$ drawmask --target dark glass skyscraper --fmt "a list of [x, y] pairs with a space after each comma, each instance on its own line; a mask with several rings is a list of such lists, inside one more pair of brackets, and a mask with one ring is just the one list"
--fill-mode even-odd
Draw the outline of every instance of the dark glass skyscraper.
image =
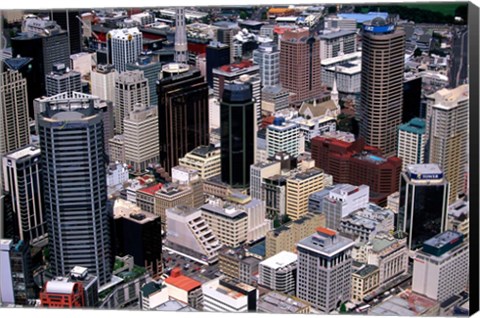
[[408, 245], [409, 249], [414, 250], [422, 247], [423, 242], [446, 230], [449, 188], [449, 184], [443, 175], [443, 172], [437, 164], [420, 164], [416, 165], [408, 165], [407, 170], [401, 173], [399, 210], [396, 223], [396, 229], [407, 234]]
[[223, 95], [220, 108], [221, 132], [221, 173], [222, 181], [235, 188], [245, 189], [249, 186], [250, 172], [250, 167], [254, 162], [254, 145], [255, 131], [255, 111], [254, 102], [252, 96], [252, 87], [248, 84], [226, 84], [223, 91]]
[[157, 83], [158, 103], [160, 158], [160, 162], [165, 171], [170, 173], [172, 167], [178, 165], [178, 160], [197, 147], [201, 145], [209, 145], [208, 120], [209, 116], [208, 109], [208, 86], [203, 76], [201, 76], [200, 71], [185, 64], [170, 63], [163, 67], [162, 72], [162, 78]]
[[80, 17], [80, 12], [77, 10], [55, 10], [51, 12], [51, 16], [52, 20], [56, 21], [58, 25], [60, 25], [62, 29], [68, 32], [70, 47], [71, 54], [81, 53], [82, 49], [82, 30], [81, 23], [77, 17]]
[[102, 115], [94, 106], [93, 99], [86, 99], [72, 103], [67, 99], [46, 103], [44, 111], [40, 113], [38, 120], [40, 143], [41, 148], [45, 211], [48, 227], [51, 270], [55, 276], [67, 276], [74, 266], [88, 267], [89, 272], [98, 278], [100, 286], [110, 281], [112, 273], [110, 233], [107, 204], [104, 138]]
[[230, 46], [219, 42], [212, 42], [207, 46], [206, 51], [206, 72], [208, 85], [213, 88], [213, 75], [212, 71], [213, 69], [221, 66], [230, 64]]

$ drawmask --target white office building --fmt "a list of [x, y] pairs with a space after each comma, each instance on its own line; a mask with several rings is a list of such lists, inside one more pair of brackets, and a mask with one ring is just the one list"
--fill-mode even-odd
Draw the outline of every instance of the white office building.
[[91, 89], [92, 95], [97, 96], [102, 100], [115, 101], [115, 81], [117, 73], [115, 69], [112, 65], [97, 65], [96, 69], [91, 72]]
[[107, 37], [107, 43], [108, 51], [111, 52], [111, 65], [112, 63], [118, 72], [122, 72], [126, 71], [126, 64], [135, 62], [142, 50], [143, 42], [142, 34], [136, 26], [135, 28], [115, 29], [108, 32]]
[[283, 251], [259, 263], [259, 285], [263, 286], [271, 290], [291, 295], [294, 295], [296, 290], [296, 272], [297, 254], [287, 251]]
[[406, 123], [399, 126], [397, 156], [402, 159], [402, 170], [405, 171], [408, 165], [415, 164], [421, 164], [425, 163], [425, 148], [426, 144], [425, 129], [425, 119], [415, 118]]
[[290, 156], [295, 157], [299, 156], [299, 151], [300, 143], [299, 145], [300, 134], [299, 125], [295, 123], [287, 123], [284, 117], [276, 117], [272, 125], [267, 126], [267, 132], [266, 137], [267, 143], [267, 152], [269, 157], [273, 156], [279, 152], [287, 152]]
[[232, 279], [218, 278], [205, 283], [202, 285], [203, 299], [203, 310], [207, 312], [247, 312], [256, 311], [256, 304], [258, 296], [258, 290], [251, 286]]

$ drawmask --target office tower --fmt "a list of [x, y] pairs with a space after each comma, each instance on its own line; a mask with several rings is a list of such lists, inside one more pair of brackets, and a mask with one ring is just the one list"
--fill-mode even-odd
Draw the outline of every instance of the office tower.
[[230, 63], [234, 63], [234, 47], [233, 43], [234, 41], [234, 37], [240, 29], [236, 23], [224, 21], [220, 21], [222, 22], [218, 22], [214, 23], [214, 25], [219, 27], [217, 30], [217, 37], [218, 41], [229, 46], [230, 48]]
[[151, 213], [143, 211], [135, 204], [124, 200], [119, 199], [115, 201], [113, 217], [114, 217], [115, 249], [115, 253], [120, 256], [129, 255], [133, 256], [134, 262], [137, 266], [144, 267], [154, 279], [159, 278], [163, 271], [162, 260], [162, 249], [161, 226], [160, 217]]
[[279, 292], [290, 295], [295, 295], [296, 289], [297, 254], [287, 251], [283, 251], [271, 257], [270, 257], [259, 263], [259, 279], [258, 284], [267, 288], [270, 290]]
[[240, 84], [228, 84], [224, 87], [221, 105], [221, 172], [222, 181], [234, 188], [247, 189], [249, 186], [250, 177], [249, 170], [250, 165], [254, 163], [254, 155], [255, 151], [254, 146], [255, 141], [254, 110], [254, 102], [252, 98], [252, 89], [250, 85]]
[[[180, 205], [166, 210], [166, 219], [168, 231], [167, 232], [165, 244], [168, 249], [181, 252], [189, 257], [205, 264], [210, 264], [218, 261], [218, 253], [222, 245], [215, 235], [206, 221], [203, 217], [200, 209]], [[204, 230], [198, 231], [199, 227]]]
[[108, 57], [109, 61], [119, 73], [126, 71], [126, 65], [136, 61], [142, 50], [143, 41], [142, 38], [142, 34], [137, 27], [132, 28], [118, 29], [110, 30], [107, 35], [107, 41]]
[[221, 243], [232, 248], [236, 248], [247, 242], [247, 236], [248, 216], [246, 212], [240, 209], [223, 204], [219, 205], [210, 204], [206, 204], [201, 207], [202, 216], [209, 225], [211, 229]]
[[308, 198], [310, 194], [323, 189], [323, 182], [324, 174], [323, 170], [316, 168], [312, 168], [305, 171], [297, 173], [287, 179], [286, 190], [286, 213], [291, 219], [296, 220], [308, 213]]
[[[32, 63], [33, 81], [34, 85], [28, 95], [29, 103], [33, 103], [33, 99], [43, 96], [46, 92], [45, 76], [53, 70], [53, 63], [63, 63], [70, 66], [70, 50], [68, 32], [61, 30], [59, 26], [53, 21], [47, 21], [39, 19], [29, 19], [29, 25], [33, 25], [25, 33], [21, 33], [16, 37], [11, 39], [12, 51], [12, 56], [28, 57], [33, 59]], [[30, 77], [26, 79], [30, 82]]]
[[42, 289], [40, 293], [40, 299], [41, 307], [54, 308], [80, 308], [85, 307], [84, 288], [82, 282], [69, 282], [68, 279], [61, 279], [56, 279], [46, 282]]
[[342, 31], [327, 33], [319, 36], [320, 42], [320, 59], [322, 60], [335, 57], [353, 53], [357, 52], [357, 37], [356, 30], [340, 30]]
[[299, 153], [300, 144], [300, 134], [299, 125], [295, 123], [286, 122], [285, 118], [281, 117], [276, 117], [273, 122], [273, 124], [267, 126], [267, 132], [266, 136], [267, 144], [267, 152], [269, 157], [273, 156], [279, 152], [286, 152], [294, 158], [298, 157]]
[[207, 282], [202, 285], [202, 291], [204, 296], [203, 303], [203, 310], [207, 312], [256, 312], [258, 294], [258, 290], [254, 287], [241, 282], [235, 279], [227, 278], [217, 278]]
[[197, 147], [203, 145], [209, 145], [208, 115], [208, 86], [203, 77], [198, 70], [190, 67], [184, 64], [168, 64], [162, 68], [162, 76], [157, 85], [159, 116], [160, 163], [166, 172], [170, 172], [172, 167], [178, 165], [178, 160]]
[[206, 49], [206, 76], [209, 87], [213, 87], [213, 72], [212, 74], [213, 69], [221, 66], [230, 64], [230, 49], [229, 45], [219, 42], [214, 41], [209, 44]]
[[271, 257], [283, 251], [296, 252], [296, 242], [299, 242], [301, 239], [306, 237], [315, 233], [317, 227], [325, 227], [325, 215], [309, 213], [299, 219], [285, 224], [275, 229], [268, 232], [266, 236], [266, 257]]
[[3, 174], [5, 195], [10, 196], [13, 203], [13, 209], [15, 225], [14, 231], [15, 237], [26, 242], [35, 245], [44, 241], [47, 237], [43, 202], [42, 175], [42, 168], [40, 164], [40, 149], [32, 145], [28, 145], [5, 155], [3, 158]]
[[179, 165], [188, 168], [197, 170], [200, 178], [206, 180], [221, 174], [221, 163], [220, 148], [214, 146], [211, 144], [207, 146], [200, 146], [187, 153], [184, 157], [179, 159]]
[[219, 269], [222, 274], [232, 278], [238, 279], [240, 281], [247, 284], [254, 284], [255, 278], [254, 276], [258, 274], [258, 267], [261, 259], [252, 256], [248, 256], [246, 250], [242, 247], [237, 248], [233, 249], [225, 245], [219, 253]]
[[154, 106], [158, 106], [158, 96], [156, 90], [156, 84], [160, 74], [162, 66], [161, 62], [153, 61], [151, 56], [145, 55], [140, 55], [138, 59], [134, 62], [126, 65], [126, 70], [130, 71], [137, 70], [143, 71], [144, 77], [148, 80], [149, 92], [149, 101], [150, 105]]
[[402, 119], [402, 123], [406, 123], [416, 117], [425, 118], [425, 111], [427, 111], [423, 108], [422, 95], [422, 76], [414, 76], [412, 77], [405, 77], [403, 84], [403, 104]]
[[14, 58], [7, 58], [3, 60], [3, 67], [2, 71], [7, 72], [8, 70], [17, 71], [21, 73], [24, 79], [26, 79], [27, 91], [28, 112], [28, 116], [32, 118], [34, 117], [33, 104], [33, 100], [32, 96], [40, 96], [44, 93], [41, 90], [41, 86], [34, 82], [37, 77], [38, 79], [39, 65], [35, 65], [33, 58], [27, 57], [21, 57], [19, 56]]
[[185, 24], [185, 9], [182, 7], [177, 7], [175, 10], [175, 63], [187, 63], [188, 58], [187, 53], [187, 38]]
[[261, 90], [261, 81], [259, 75], [242, 75], [232, 83], [239, 84], [247, 84], [251, 85], [252, 89], [252, 96], [254, 100], [255, 116], [255, 122], [257, 130], [262, 128], [262, 114], [261, 107], [262, 103]]
[[52, 68], [52, 72], [46, 75], [46, 92], [47, 96], [53, 96], [61, 93], [68, 92], [68, 93], [75, 92], [82, 92], [81, 74], [78, 72], [72, 70], [64, 64], [60, 63], [55, 63]]
[[402, 160], [396, 157], [385, 158], [377, 148], [365, 144], [365, 140], [361, 139], [351, 142], [328, 137], [319, 136], [312, 139], [311, 147], [312, 157], [315, 161], [315, 165], [324, 170], [326, 174], [333, 175], [333, 183], [346, 183], [354, 185], [360, 185], [364, 184], [370, 186], [370, 201], [380, 205], [385, 205], [387, 200], [388, 195], [398, 191]]
[[360, 136], [364, 138], [367, 144], [380, 149], [388, 157], [396, 153], [397, 130], [402, 121], [404, 56], [405, 36], [404, 31], [396, 28], [394, 24], [388, 24], [379, 16], [368, 23], [364, 23], [362, 30], [362, 66], [361, 89], [361, 100], [360, 107], [357, 107], [357, 112], [360, 116]]
[[281, 166], [280, 162], [266, 161], [268, 162], [259, 162], [254, 164], [250, 166], [250, 196], [253, 198], [265, 201], [264, 183], [264, 179], [276, 175], [280, 174], [281, 170]]
[[82, 52], [83, 43], [82, 38], [82, 28], [80, 20], [80, 11], [76, 10], [56, 10], [51, 12], [51, 20], [56, 21], [62, 29], [67, 31], [69, 39], [70, 51], [72, 55]]
[[115, 102], [115, 87], [116, 73], [115, 69], [113, 65], [97, 64], [96, 69], [92, 70], [91, 75], [91, 91], [92, 95], [97, 96], [101, 99], [110, 101]]
[[35, 283], [33, 279], [33, 270], [31, 260], [30, 246], [25, 241], [21, 240], [14, 243], [14, 240], [8, 239], [2, 239], [0, 242], [0, 259], [2, 266], [2, 272], [0, 278], [1, 302], [5, 304], [27, 305], [29, 300], [36, 299], [38, 295], [35, 289]]
[[306, 100], [312, 99], [319, 96], [322, 92], [320, 74], [320, 41], [316, 38], [310, 35], [308, 29], [291, 29], [284, 32], [281, 39], [280, 58], [280, 82], [284, 88], [290, 91], [290, 102], [298, 104]]
[[333, 189], [329, 190], [328, 194], [321, 200], [321, 204], [319, 212], [326, 214], [326, 227], [337, 230], [341, 224], [341, 219], [347, 216], [357, 210], [366, 208], [368, 206], [369, 198], [369, 188], [367, 185], [355, 186], [348, 184], [338, 184]]
[[275, 292], [269, 292], [264, 295], [260, 297], [257, 303], [257, 312], [262, 313], [287, 314], [309, 314], [311, 311], [311, 307], [309, 303], [303, 301], [295, 296], [291, 296], [285, 295], [281, 293]]
[[115, 104], [116, 108], [115, 117], [115, 130], [117, 134], [123, 134], [124, 130], [124, 119], [130, 112], [134, 111], [135, 105], [140, 104], [145, 106], [149, 106], [149, 92], [148, 81], [144, 76], [144, 72], [137, 70], [135, 71], [126, 71], [117, 75], [115, 82]]
[[201, 289], [202, 283], [188, 276], [181, 274], [181, 268], [177, 267], [172, 270], [170, 276], [166, 278], [164, 282], [167, 288], [167, 292], [170, 299], [177, 300], [184, 304], [187, 304], [192, 307], [198, 310], [202, 309], [203, 298], [202, 287]]
[[351, 252], [355, 243], [351, 240], [342, 236], [335, 231], [325, 228], [320, 227], [315, 234], [301, 240], [297, 245], [298, 254], [297, 269], [297, 285], [296, 294], [299, 298], [309, 302], [316, 309], [322, 313], [327, 314], [339, 308], [341, 304], [351, 299], [352, 277], [352, 263]]
[[359, 304], [363, 302], [364, 297], [371, 293], [379, 287], [379, 270], [377, 266], [368, 264], [362, 264], [359, 268], [354, 270], [352, 274], [352, 299], [355, 303]]
[[451, 297], [464, 292], [468, 284], [469, 272], [469, 244], [467, 240], [464, 240], [463, 234], [452, 231], [447, 231], [431, 238], [423, 243], [423, 248], [415, 254], [413, 270], [412, 287], [412, 291], [426, 296], [439, 302], [445, 301]]
[[277, 45], [271, 42], [266, 43], [262, 44], [253, 52], [253, 61], [260, 66], [260, 75], [262, 82], [262, 87], [271, 86], [277, 86], [280, 82], [280, 52]]
[[407, 166], [407, 170], [401, 173], [400, 196], [400, 201], [396, 227], [399, 230], [405, 233], [408, 237], [408, 246], [411, 251], [421, 247], [422, 243], [428, 239], [446, 230], [448, 214], [447, 214], [450, 185], [443, 172], [437, 164], [419, 164]]
[[[44, 190], [44, 200], [49, 238], [50, 262], [52, 274], [63, 277], [75, 266], [87, 267], [93, 275], [98, 277], [99, 287], [110, 281], [112, 271], [110, 241], [106, 187], [106, 179], [103, 123], [100, 111], [95, 108], [93, 99], [85, 99], [72, 106], [68, 98], [54, 103], [48, 102], [45, 110], [39, 116], [37, 120], [39, 128], [40, 144], [42, 156], [42, 171]], [[73, 193], [72, 188], [76, 189]]]
[[267, 218], [271, 219], [275, 219], [282, 215], [286, 214], [286, 189], [287, 177], [278, 174], [270, 177], [265, 178], [264, 181], [263, 188], [266, 206], [266, 214]]
[[425, 120], [418, 118], [413, 118], [408, 122], [399, 126], [398, 138], [397, 155], [402, 161], [402, 171], [405, 171], [408, 165], [415, 164], [421, 164], [425, 163], [425, 149], [427, 141], [425, 135]]
[[2, 107], [0, 113], [0, 122], [1, 128], [0, 132], [2, 136], [0, 140], [0, 155], [11, 152], [30, 143], [30, 134], [28, 110], [27, 89], [26, 81], [22, 76], [20, 72], [8, 70], [0, 75], [0, 99]]
[[123, 135], [115, 135], [113, 138], [109, 139], [109, 153], [108, 151], [110, 163], [111, 162], [117, 162], [124, 163], [126, 162], [125, 157], [125, 140]]
[[158, 137], [158, 109], [155, 107], [147, 107], [143, 104], [135, 104], [133, 107], [133, 111], [130, 111], [125, 117], [123, 121], [124, 129], [125, 159], [127, 164], [132, 167], [134, 171], [139, 173], [144, 171], [151, 165], [159, 162], [159, 155], [158, 150], [159, 146]]
[[438, 164], [441, 168], [450, 184], [449, 202], [453, 203], [459, 194], [463, 192], [464, 186], [464, 174], [465, 168], [468, 162], [468, 152], [469, 130], [468, 126], [469, 110], [469, 92], [468, 85], [463, 85], [453, 89], [443, 89], [431, 95], [427, 96], [427, 109], [426, 132], [429, 141], [427, 145], [429, 162]]

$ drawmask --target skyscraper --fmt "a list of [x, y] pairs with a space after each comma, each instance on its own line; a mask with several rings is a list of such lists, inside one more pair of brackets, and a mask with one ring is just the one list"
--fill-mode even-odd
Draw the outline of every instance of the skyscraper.
[[426, 123], [427, 127], [426, 131], [428, 140], [427, 148], [429, 153], [429, 162], [439, 164], [450, 184], [449, 204], [455, 202], [458, 195], [463, 192], [465, 171], [468, 161], [468, 153], [469, 131], [468, 123], [469, 113], [469, 85], [463, 85], [453, 89], [443, 89], [431, 95], [427, 96], [427, 116]]
[[9, 70], [0, 74], [0, 102], [1, 106], [0, 115], [0, 156], [29, 144], [30, 140], [27, 93], [27, 86], [26, 81], [22, 76], [20, 72]]
[[253, 61], [260, 66], [260, 74], [263, 86], [274, 86], [279, 84], [280, 70], [280, 52], [277, 45], [273, 43], [265, 43], [261, 45], [260, 44], [259, 48], [253, 51]]
[[213, 88], [213, 77], [212, 70], [221, 66], [230, 64], [230, 47], [226, 44], [218, 42], [211, 42], [206, 49], [206, 72], [208, 85]]
[[27, 83], [28, 114], [30, 118], [34, 118], [34, 113], [33, 100], [32, 96], [40, 96], [43, 94], [41, 85], [37, 84], [39, 83], [34, 80], [38, 78], [40, 70], [40, 65], [34, 63], [33, 58], [27, 57], [17, 57], [13, 58], [8, 58], [3, 60], [3, 64], [4, 68], [2, 71], [7, 72], [7, 70], [18, 71], [22, 74], [23, 78], [26, 79]]
[[266, 135], [268, 156], [270, 157], [274, 156], [277, 152], [287, 152], [290, 156], [294, 158], [298, 157], [299, 153], [299, 149], [300, 129], [298, 124], [294, 123], [286, 123], [285, 118], [281, 117], [276, 117], [272, 125], [267, 126], [267, 133]]
[[400, 192], [400, 200], [396, 226], [397, 230], [401, 231], [407, 234], [408, 244], [409, 249], [413, 250], [421, 247], [424, 241], [446, 230], [448, 217], [447, 213], [448, 205], [449, 184], [442, 171], [437, 164], [419, 164], [407, 166], [407, 170], [401, 173]]
[[133, 70], [138, 70], [144, 72], [144, 77], [148, 80], [149, 94], [149, 105], [154, 106], [158, 105], [158, 96], [156, 92], [156, 83], [159, 78], [162, 66], [161, 62], [153, 61], [151, 56], [146, 55], [142, 55], [134, 62], [126, 65], [126, 69], [130, 71]]
[[409, 122], [399, 126], [397, 153], [398, 158], [402, 159], [402, 170], [404, 171], [408, 165], [415, 164], [421, 164], [425, 162], [425, 149], [426, 145], [425, 128], [425, 120], [418, 118], [412, 118]]
[[312, 99], [319, 96], [322, 92], [320, 74], [320, 43], [318, 39], [309, 35], [308, 29], [293, 29], [291, 30], [286, 30], [283, 35], [281, 40], [280, 59], [280, 81], [283, 87], [291, 92], [290, 102], [296, 104], [306, 100]]
[[115, 117], [115, 129], [117, 134], [122, 134], [124, 131], [124, 118], [132, 111], [133, 111], [136, 104], [149, 105], [149, 92], [148, 81], [144, 76], [144, 72], [137, 70], [135, 71], [126, 71], [118, 75], [115, 82], [115, 104], [116, 108]]
[[115, 82], [117, 73], [112, 65], [107, 65], [97, 64], [96, 69], [91, 71], [91, 91], [92, 95], [100, 97], [100, 99], [107, 100], [115, 102]]
[[142, 50], [142, 33], [136, 28], [122, 29], [115, 29], [108, 32], [107, 37], [107, 44], [109, 60], [110, 62], [118, 72], [122, 72], [126, 71], [126, 64], [135, 62]]
[[108, 216], [103, 121], [99, 110], [95, 109], [93, 99], [79, 100], [72, 104], [69, 99], [55, 101], [55, 103], [46, 103], [46, 109], [37, 117], [42, 157], [42, 171], [44, 187], [44, 202], [48, 228], [51, 271], [56, 276], [66, 276], [75, 265], [88, 268], [89, 272], [98, 277], [100, 286], [109, 282], [112, 274], [110, 232]]
[[250, 85], [242, 84], [228, 84], [224, 87], [221, 105], [221, 172], [222, 181], [234, 188], [246, 189], [249, 185], [250, 177], [250, 167], [254, 162], [254, 156], [255, 152], [254, 145], [255, 141], [254, 108], [254, 103], [252, 97], [252, 89]]
[[159, 127], [160, 163], [166, 172], [170, 172], [172, 167], [178, 165], [178, 160], [197, 147], [203, 145], [209, 145], [208, 126], [208, 86], [200, 72], [200, 71], [185, 64], [170, 63], [162, 68], [162, 78], [157, 82]]
[[286, 188], [286, 213], [292, 220], [297, 220], [308, 213], [308, 199], [309, 195], [323, 189], [324, 185], [324, 175], [323, 170], [316, 168], [312, 168], [305, 171], [300, 172], [293, 175], [287, 179]]
[[62, 63], [54, 63], [52, 72], [46, 75], [46, 92], [47, 96], [53, 96], [61, 93], [68, 92], [68, 93], [75, 92], [82, 92], [81, 73], [72, 70], [71, 71], [69, 67]]
[[392, 24], [388, 24], [383, 18], [378, 17], [369, 22], [364, 24], [362, 30], [362, 62], [361, 85], [361, 102], [358, 111], [360, 115], [360, 136], [364, 138], [367, 144], [379, 148], [388, 157], [396, 154], [397, 130], [402, 121], [404, 56], [405, 48], [405, 32]]
[[188, 59], [187, 52], [187, 39], [185, 23], [185, 9], [182, 7], [177, 7], [175, 10], [175, 63], [187, 63]]
[[80, 11], [76, 10], [52, 10], [51, 13], [51, 20], [55, 21], [60, 25], [62, 29], [67, 31], [69, 39], [70, 49], [71, 54], [81, 53], [83, 44], [82, 41], [82, 28], [80, 20], [79, 22], [80, 15]]

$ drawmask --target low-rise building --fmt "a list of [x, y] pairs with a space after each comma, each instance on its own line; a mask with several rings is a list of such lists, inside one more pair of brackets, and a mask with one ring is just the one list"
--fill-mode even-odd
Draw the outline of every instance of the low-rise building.
[[447, 228], [450, 230], [462, 233], [466, 240], [469, 236], [469, 202], [463, 199], [462, 199], [455, 202], [449, 206], [448, 211], [448, 221]]
[[380, 272], [377, 266], [373, 265], [366, 264], [362, 264], [359, 268], [354, 271], [352, 275], [352, 300], [357, 303], [361, 303], [366, 295], [372, 292], [379, 287], [380, 281]]
[[155, 193], [161, 189], [163, 185], [161, 183], [149, 186], [148, 186], [144, 188], [137, 190], [136, 199], [136, 203], [142, 210], [147, 212], [150, 213], [154, 213], [155, 211]]
[[256, 312], [257, 306], [258, 291], [255, 287], [242, 283], [237, 280], [226, 278], [217, 278], [202, 285], [202, 289], [204, 297], [203, 306], [203, 310], [209, 312]]
[[294, 295], [296, 290], [296, 269], [297, 255], [291, 252], [283, 251], [263, 261], [259, 265], [259, 285], [263, 286], [271, 290], [290, 295]]
[[208, 146], [200, 146], [188, 153], [182, 158], [179, 159], [179, 165], [189, 168], [197, 170], [201, 179], [206, 180], [212, 177], [220, 175], [221, 171], [220, 148], [216, 147], [212, 144]]
[[177, 300], [194, 308], [198, 310], [202, 309], [203, 300], [202, 285], [201, 283], [189, 277], [182, 274], [180, 268], [174, 268], [168, 278], [166, 278], [164, 282], [167, 288], [169, 299], [173, 299]]
[[302, 300], [294, 296], [288, 295], [283, 294], [278, 292], [273, 291], [264, 295], [258, 300], [257, 307], [257, 312], [265, 313], [286, 314], [306, 314], [310, 313], [311, 307], [309, 303]]
[[235, 248], [240, 246], [245, 243], [247, 239], [248, 223], [248, 216], [246, 212], [229, 204], [216, 205], [210, 204], [206, 204], [201, 207], [202, 215], [220, 242], [227, 246]]
[[238, 280], [244, 283], [252, 285], [256, 284], [256, 281], [255, 277], [258, 273], [258, 265], [260, 261], [258, 258], [253, 257], [246, 254], [245, 249], [241, 248], [233, 249], [228, 247], [224, 247], [219, 253], [219, 268], [221, 273], [227, 276]]

